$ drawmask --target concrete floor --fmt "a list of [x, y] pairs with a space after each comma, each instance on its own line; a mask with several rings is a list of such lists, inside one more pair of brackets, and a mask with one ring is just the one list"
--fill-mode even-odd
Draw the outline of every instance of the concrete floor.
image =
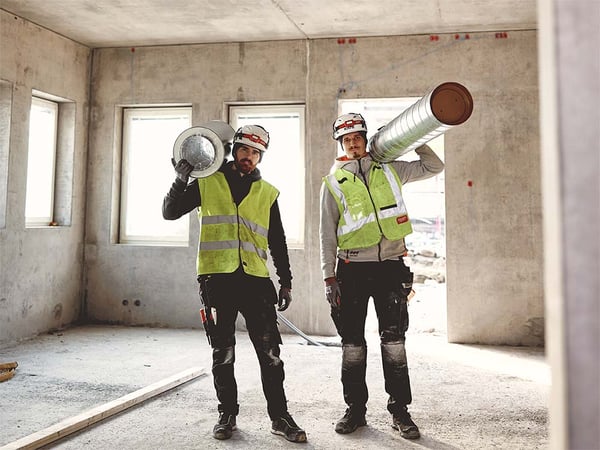
[[[207, 374], [115, 415], [43, 448], [80, 449], [211, 449], [216, 448], [262, 449], [288, 448], [294, 445], [271, 433], [255, 355], [246, 334], [239, 331], [236, 358], [241, 410], [238, 419], [238, 430], [230, 441], [216, 441], [210, 433], [216, 418], [216, 402], [210, 374], [211, 352], [202, 330], [158, 329], [104, 326], [81, 326], [53, 333], [0, 349], [0, 362], [17, 361], [19, 365], [13, 378], [0, 384], [0, 446], [4, 445], [195, 366], [204, 368]], [[419, 320], [421, 304], [411, 301], [413, 327], [406, 340], [414, 399], [410, 411], [422, 434], [421, 439], [413, 442], [404, 440], [391, 428], [383, 385], [378, 339], [370, 321], [368, 375], [370, 394], [367, 416], [368, 426], [350, 435], [337, 435], [332, 428], [344, 411], [339, 374], [341, 350], [338, 346], [313, 346], [296, 334], [284, 334], [282, 352], [286, 370], [286, 389], [290, 411], [298, 423], [307, 430], [308, 443], [295, 445], [317, 449], [396, 449], [400, 448], [455, 449], [548, 449], [547, 411], [550, 377], [542, 349], [447, 344], [443, 330]], [[336, 337], [312, 337], [320, 342], [336, 343]], [[289, 329], [283, 323], [280, 330], [287, 333]]]

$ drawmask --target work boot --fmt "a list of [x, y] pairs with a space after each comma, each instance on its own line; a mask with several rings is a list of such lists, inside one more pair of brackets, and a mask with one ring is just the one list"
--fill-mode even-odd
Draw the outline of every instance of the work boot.
[[233, 430], [237, 429], [236, 428], [236, 419], [235, 415], [229, 414], [224, 412], [220, 412], [218, 421], [213, 428], [213, 437], [220, 440], [225, 440], [231, 438]]
[[286, 413], [274, 420], [272, 420], [272, 426], [271, 433], [283, 436], [289, 441], [299, 443], [307, 441], [306, 432], [298, 426], [293, 419], [289, 413]]
[[408, 439], [417, 439], [421, 436], [418, 428], [411, 418], [406, 407], [403, 407], [397, 414], [393, 414], [392, 425], [393, 428], [399, 431], [402, 437]]
[[347, 408], [345, 413], [343, 417], [336, 423], [335, 428], [335, 432], [342, 434], [346, 434], [354, 432], [358, 427], [366, 425], [365, 413], [356, 411], [351, 408]]

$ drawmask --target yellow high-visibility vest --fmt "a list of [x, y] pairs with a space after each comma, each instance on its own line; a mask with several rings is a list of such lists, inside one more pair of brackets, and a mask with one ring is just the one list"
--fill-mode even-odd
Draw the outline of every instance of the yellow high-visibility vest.
[[390, 240], [400, 240], [412, 232], [412, 228], [401, 193], [401, 182], [395, 170], [387, 164], [380, 164], [373, 161], [369, 173], [369, 188], [353, 173], [343, 169], [338, 169], [332, 174], [325, 177], [324, 181], [337, 203], [340, 213], [337, 234], [338, 247], [343, 250], [366, 248], [378, 244], [383, 236]]
[[200, 235], [197, 262], [197, 275], [220, 273], [233, 273], [241, 264], [244, 271], [248, 274], [260, 277], [270, 277], [267, 266], [268, 232], [271, 208], [280, 192], [267, 182], [260, 180], [253, 182], [248, 194], [239, 205], [235, 205], [229, 186], [223, 173], [217, 172], [212, 175], [198, 180], [202, 204], [198, 211], [200, 223]]

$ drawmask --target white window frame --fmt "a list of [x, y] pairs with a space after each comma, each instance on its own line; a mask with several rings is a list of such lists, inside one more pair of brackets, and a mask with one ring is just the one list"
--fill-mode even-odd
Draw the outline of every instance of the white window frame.
[[[258, 167], [264, 179], [275, 186], [280, 192], [278, 203], [286, 236], [287, 244], [290, 249], [304, 249], [305, 218], [305, 104], [293, 104], [257, 104], [229, 105], [229, 122], [234, 129], [246, 124], [256, 124], [264, 126], [270, 136], [270, 143], [268, 149]], [[291, 117], [298, 118], [298, 128], [296, 136], [288, 133], [273, 122], [280, 119]]]
[[[163, 219], [161, 209], [164, 196], [168, 191], [175, 177], [174, 171], [170, 161], [173, 155], [173, 144], [180, 133], [192, 125], [192, 106], [161, 106], [159, 107], [123, 107], [123, 127], [121, 181], [121, 196], [119, 220], [119, 244], [158, 246], [189, 246], [189, 214], [171, 222]], [[151, 119], [179, 120], [179, 125], [157, 135], [142, 144], [132, 125], [132, 120], [143, 120]], [[155, 125], [150, 132], [156, 131]], [[143, 198], [139, 195], [143, 189]], [[140, 233], [140, 227], [146, 228]], [[187, 117], [187, 121], [181, 117]]]
[[[25, 216], [26, 227], [43, 227], [53, 225], [55, 182], [55, 173], [57, 149], [58, 121], [59, 107], [58, 103], [38, 97], [32, 95], [32, 100], [30, 112], [28, 155]], [[50, 115], [44, 129], [40, 129], [34, 119], [35, 110], [41, 111]]]

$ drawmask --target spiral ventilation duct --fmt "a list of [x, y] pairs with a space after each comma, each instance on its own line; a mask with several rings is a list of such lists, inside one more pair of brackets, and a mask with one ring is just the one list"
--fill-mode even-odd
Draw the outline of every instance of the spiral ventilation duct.
[[374, 160], [381, 162], [391, 162], [406, 153], [417, 148], [455, 126], [463, 123], [470, 117], [473, 107], [473, 99], [468, 90], [460, 84], [455, 82], [446, 82], [438, 86], [404, 111], [373, 135], [369, 141], [369, 150]]

